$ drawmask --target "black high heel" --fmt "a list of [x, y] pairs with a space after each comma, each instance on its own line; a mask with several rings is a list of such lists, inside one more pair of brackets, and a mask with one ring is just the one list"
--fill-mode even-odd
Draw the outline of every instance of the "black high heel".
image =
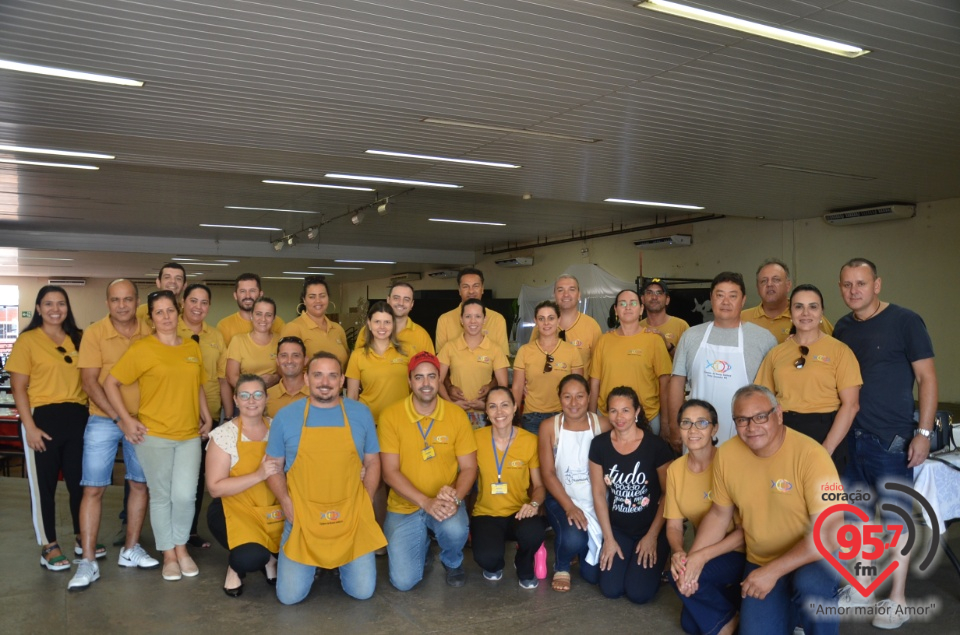
[[243, 585], [241, 582], [241, 585], [235, 588], [231, 588], [223, 587], [223, 590], [226, 595], [233, 598], [237, 598], [241, 596], [243, 592]]

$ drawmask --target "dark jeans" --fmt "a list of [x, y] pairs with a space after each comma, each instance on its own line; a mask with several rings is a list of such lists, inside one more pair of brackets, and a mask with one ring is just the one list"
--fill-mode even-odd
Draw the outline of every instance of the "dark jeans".
[[546, 413], [542, 412], [526, 412], [521, 417], [521, 427], [525, 430], [533, 434], [538, 435], [539, 430], [541, 423], [545, 420], [555, 416], [560, 413], [554, 412], [550, 412]]
[[[844, 487], [847, 493], [870, 491], [872, 496], [869, 502], [854, 503], [866, 512], [871, 518], [875, 517], [875, 505], [878, 509], [882, 503], [893, 503], [912, 515], [913, 502], [910, 497], [884, 488], [883, 484], [890, 481], [900, 482], [912, 486], [913, 482], [913, 468], [907, 468], [908, 461], [907, 454], [910, 440], [898, 436], [889, 444], [874, 434], [855, 427], [848, 436], [849, 456], [850, 460], [844, 473]], [[902, 518], [894, 512], [881, 511], [881, 517], [885, 525], [890, 524], [902, 525]], [[848, 520], [852, 520], [853, 516], [848, 514]]]
[[[839, 619], [836, 615], [838, 582], [838, 575], [825, 560], [819, 559], [814, 562], [803, 566], [780, 578], [764, 599], [744, 598], [741, 605], [739, 631], [740, 635], [791, 635], [798, 624], [807, 635], [837, 635], [839, 631]], [[747, 561], [744, 571], [744, 578], [760, 566]], [[814, 615], [818, 607], [825, 609], [821, 615]]]
[[599, 587], [604, 596], [613, 599], [626, 595], [629, 600], [638, 604], [644, 604], [653, 599], [659, 588], [662, 573], [669, 559], [669, 546], [664, 529], [660, 532], [657, 542], [657, 560], [653, 567], [645, 568], [637, 562], [638, 557], [635, 550], [639, 541], [613, 527], [612, 532], [625, 558], [614, 556], [611, 568], [606, 571], [601, 570], [599, 574]]
[[213, 498], [208, 508], [207, 519], [209, 529], [219, 544], [229, 551], [229, 557], [228, 564], [238, 575], [242, 580], [246, 573], [259, 571], [263, 570], [272, 555], [266, 547], [257, 543], [247, 543], [239, 545], [231, 550], [229, 546], [226, 522], [221, 498]]
[[[681, 626], [685, 633], [692, 635], [715, 635], [738, 613], [741, 602], [741, 590], [740, 583], [743, 578], [745, 555], [739, 552], [731, 552], [717, 557], [706, 563], [698, 579], [698, 590], [689, 598], [677, 592], [683, 605], [681, 616]], [[671, 586], [677, 590], [676, 583], [670, 575]]]
[[599, 575], [598, 565], [591, 565], [586, 562], [586, 558], [588, 551], [588, 536], [586, 531], [578, 529], [575, 525], [569, 524], [566, 514], [560, 504], [551, 496], [547, 494], [544, 505], [547, 519], [554, 531], [554, 572], [570, 572], [572, 559], [578, 557], [581, 577], [590, 584], [597, 584]]
[[545, 525], [541, 516], [535, 516], [519, 520], [512, 515], [504, 517], [484, 516], [475, 516], [470, 519], [473, 557], [476, 563], [485, 571], [494, 572], [501, 571], [505, 565], [504, 553], [506, 542], [510, 540], [516, 541], [518, 546], [514, 561], [519, 579], [529, 580], [534, 578], [534, 557], [544, 540]]

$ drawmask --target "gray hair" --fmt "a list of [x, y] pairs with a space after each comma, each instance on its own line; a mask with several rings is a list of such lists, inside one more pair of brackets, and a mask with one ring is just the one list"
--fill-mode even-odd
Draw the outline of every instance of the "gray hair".
[[558, 276], [555, 281], [554, 288], [558, 282], [563, 279], [572, 279], [577, 284], [578, 290], [580, 286], [578, 279], [574, 275], [565, 273]]
[[781, 267], [784, 271], [789, 281], [791, 278], [789, 267], [782, 260], [775, 258], [766, 258], [760, 265], [757, 269], [756, 273], [756, 277], [758, 277], [761, 270], [765, 267], [771, 265], [777, 265]]
[[763, 386], [755, 384], [750, 384], [740, 388], [735, 393], [731, 405], [732, 412], [738, 400], [757, 394], [760, 394], [767, 398], [772, 408], [775, 408], [779, 405], [776, 397], [773, 392]]

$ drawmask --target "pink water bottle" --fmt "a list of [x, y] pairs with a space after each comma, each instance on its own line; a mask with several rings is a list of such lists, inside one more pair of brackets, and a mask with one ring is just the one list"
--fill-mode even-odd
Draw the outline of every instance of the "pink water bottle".
[[547, 551], [544, 543], [543, 542], [535, 555], [535, 575], [537, 579], [542, 580], [546, 579], [547, 575]]

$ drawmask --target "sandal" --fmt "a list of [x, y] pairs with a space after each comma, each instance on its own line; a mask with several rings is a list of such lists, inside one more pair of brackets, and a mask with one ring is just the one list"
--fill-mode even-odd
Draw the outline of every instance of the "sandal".
[[69, 569], [71, 565], [68, 559], [62, 554], [48, 558], [48, 555], [56, 551], [60, 551], [59, 544], [55, 542], [48, 545], [42, 550], [41, 555], [40, 565], [51, 571], [61, 571]]
[[554, 574], [552, 581], [552, 589], [559, 592], [569, 592], [571, 588], [571, 576], [569, 572], [559, 572], [559, 571]]
[[[100, 559], [106, 557], [107, 553], [105, 545], [97, 543], [95, 547], [95, 558]], [[76, 540], [75, 549], [74, 548], [75, 555], [82, 557], [83, 555], [83, 551], [79, 535]]]
[[191, 546], [197, 548], [206, 549], [211, 547], [211, 543], [197, 534], [191, 534], [187, 542]]

